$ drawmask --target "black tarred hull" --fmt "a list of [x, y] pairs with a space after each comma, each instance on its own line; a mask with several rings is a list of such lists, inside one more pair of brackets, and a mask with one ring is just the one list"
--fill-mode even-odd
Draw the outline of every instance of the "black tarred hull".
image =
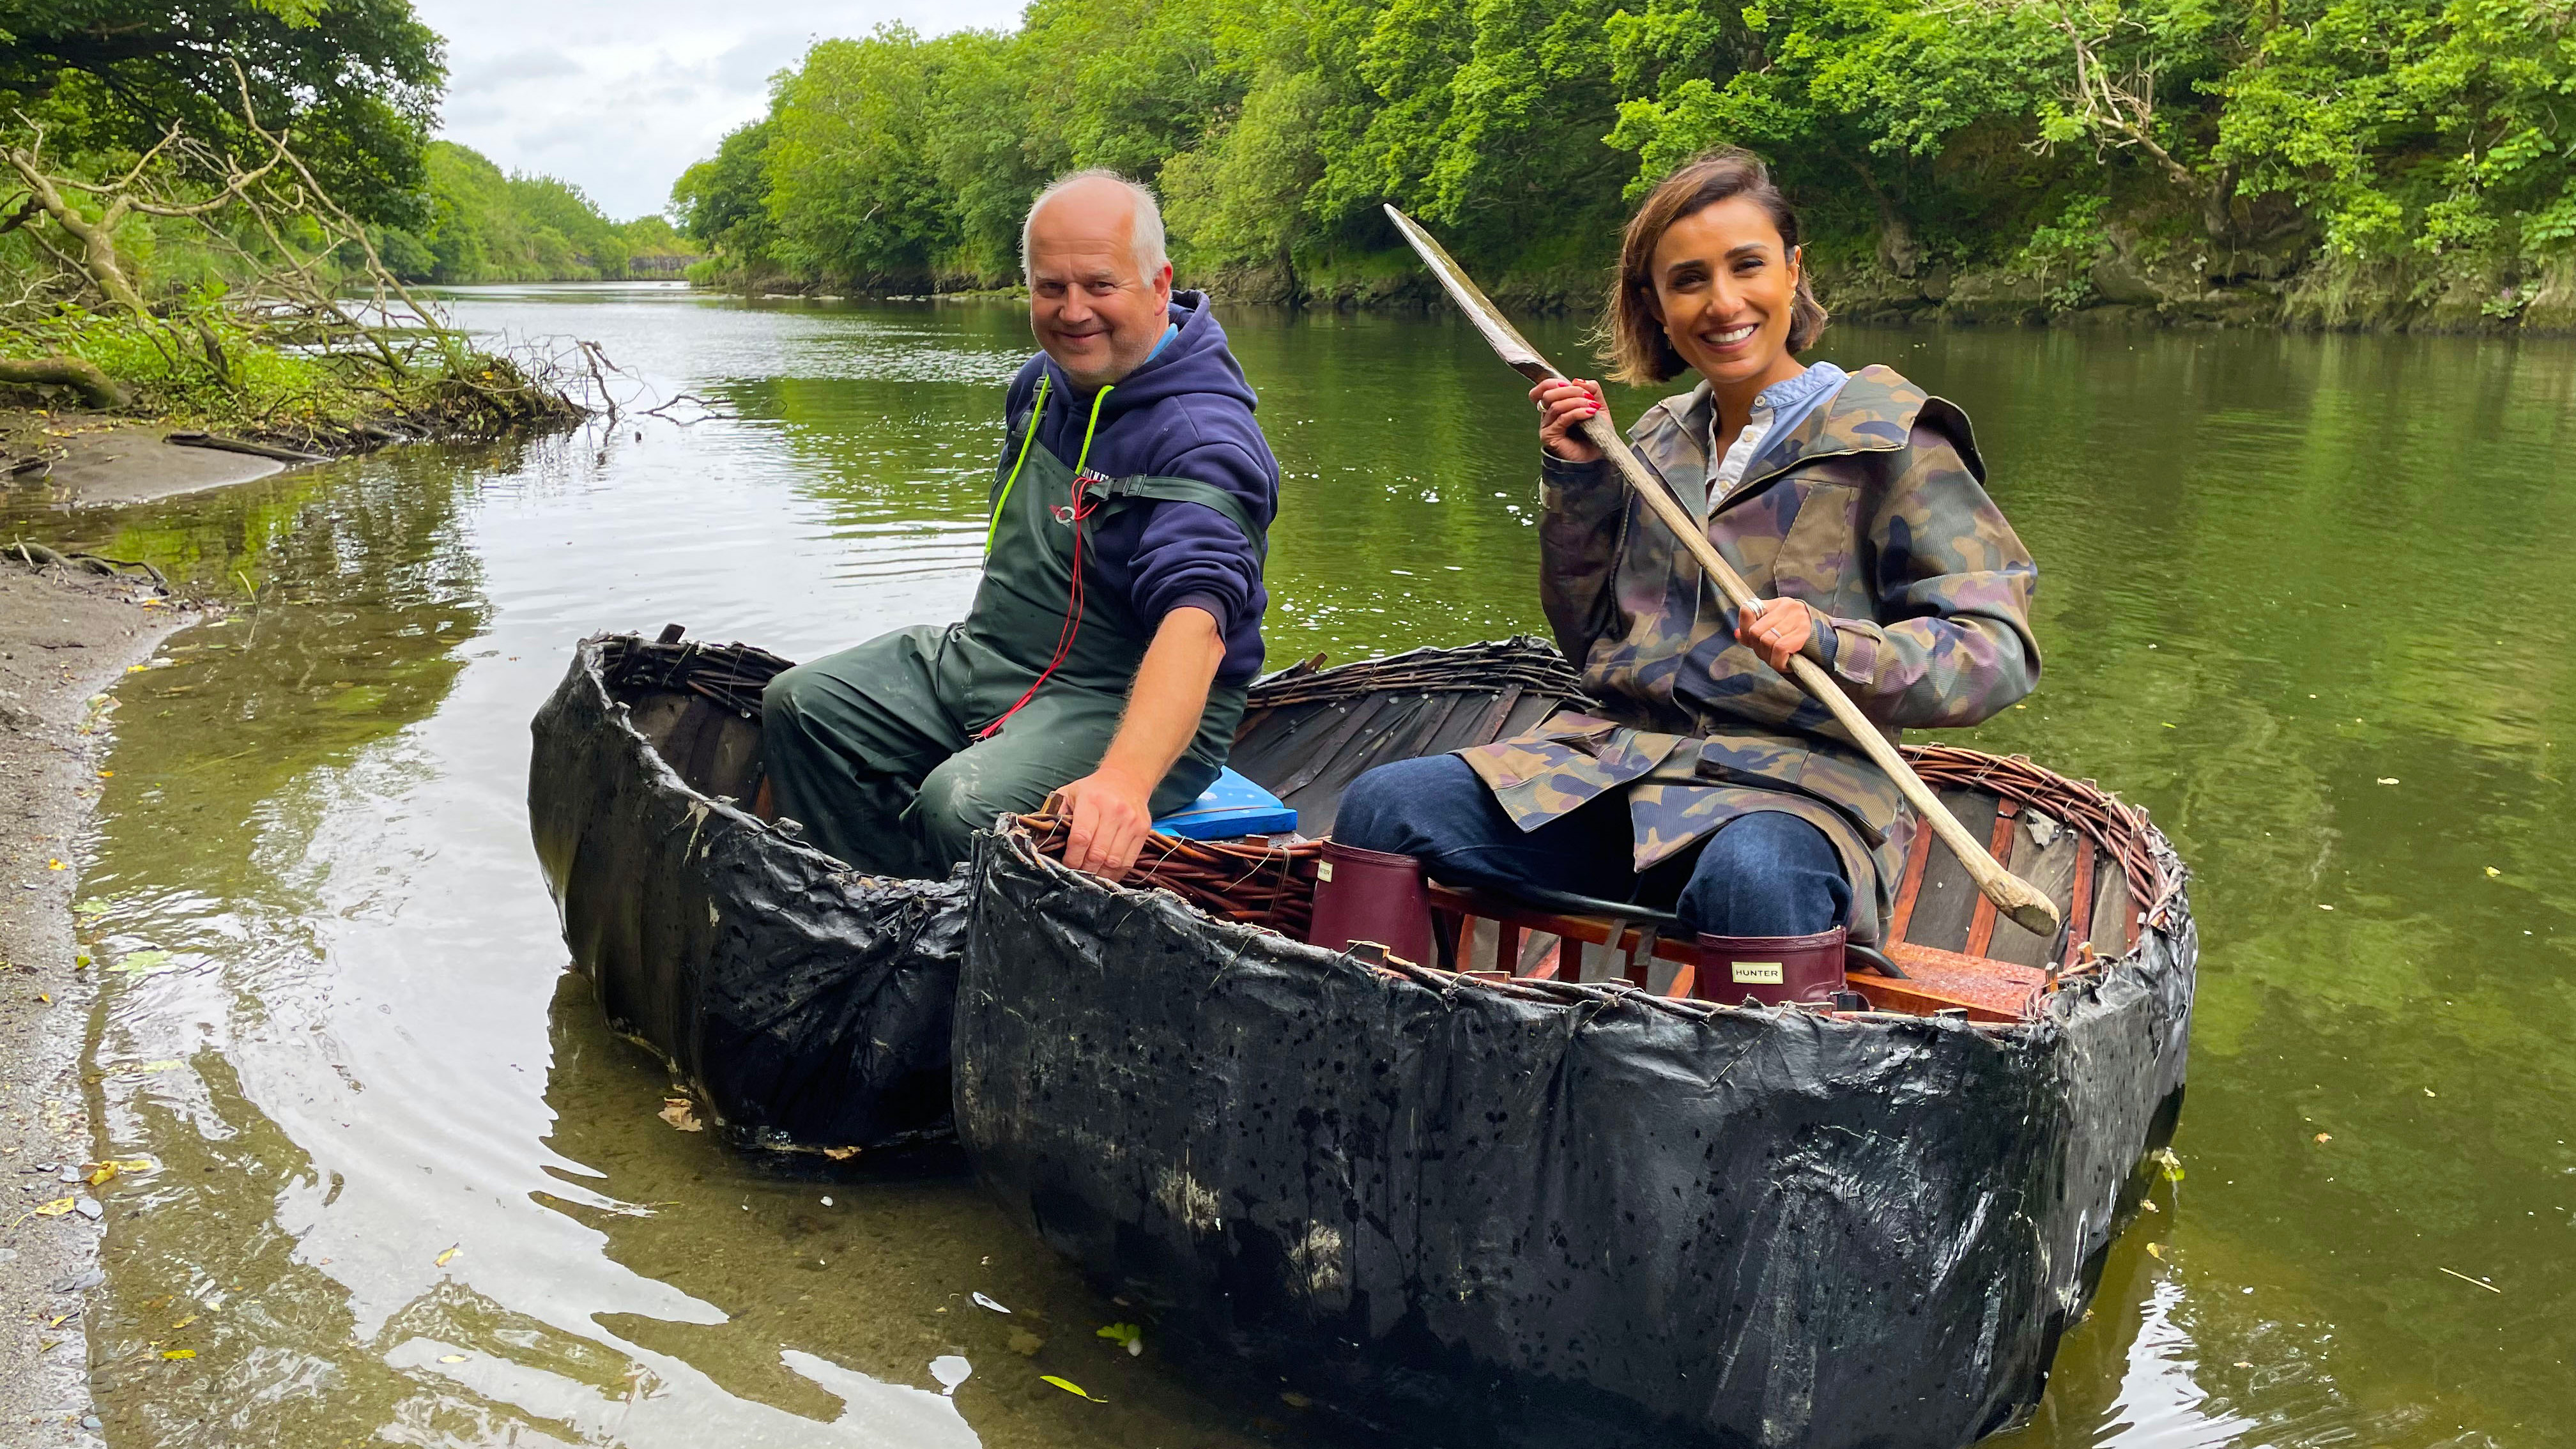
[[1162, 1314], [1161, 1344], [1220, 1343], [1362, 1417], [1431, 1444], [1965, 1445], [2035, 1406], [2060, 1333], [2080, 1315], [2146, 1155], [2168, 1138], [2181, 1092], [2197, 939], [2181, 902], [2099, 981], [2065, 989], [2035, 1025], [1670, 1007], [1617, 988], [1519, 990], [1377, 971], [1273, 935], [1211, 922], [1167, 896], [1112, 890], [1000, 837], [981, 853], [956, 1035], [958, 1131], [983, 1180], [1007, 1207], [1111, 1290]]

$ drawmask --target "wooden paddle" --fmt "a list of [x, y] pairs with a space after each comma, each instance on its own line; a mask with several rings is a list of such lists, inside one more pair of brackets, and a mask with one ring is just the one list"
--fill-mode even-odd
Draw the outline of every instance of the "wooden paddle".
[[[1980, 892], [2010, 919], [2035, 934], [2051, 938], [2060, 926], [2060, 913], [2047, 896], [2000, 864], [1921, 780], [1899, 752], [1817, 663], [1803, 655], [1791, 658], [1789, 676], [1812, 697], [1824, 705], [1970, 872]], [[1700, 565], [1728, 603], [1740, 610], [1758, 598], [1722, 557], [1699, 524], [1636, 455], [1605, 409], [1584, 420], [1583, 433], [1613, 462], [1627, 484]], [[1533, 382], [1566, 381], [1566, 376], [1538, 353], [1436, 240], [1390, 203], [1385, 211], [1502, 360]]]

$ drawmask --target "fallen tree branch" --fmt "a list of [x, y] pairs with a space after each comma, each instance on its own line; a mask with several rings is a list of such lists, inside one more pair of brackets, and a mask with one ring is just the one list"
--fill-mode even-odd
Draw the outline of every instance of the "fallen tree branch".
[[21, 539], [10, 544], [0, 555], [13, 555], [28, 567], [40, 569], [51, 566], [77, 566], [96, 574], [112, 577], [124, 570], [138, 569], [149, 575], [161, 592], [168, 592], [168, 580], [162, 572], [146, 561], [117, 559], [84, 552], [60, 552], [47, 546]]
[[31, 359], [0, 359], [0, 383], [20, 385], [60, 385], [75, 389], [92, 408], [107, 410], [123, 407], [127, 401], [126, 390], [87, 359], [51, 356]]
[[314, 463], [330, 461], [326, 456], [272, 446], [210, 433], [191, 431], [175, 431], [165, 436], [164, 441], [174, 445], [232, 452], [290, 463]]

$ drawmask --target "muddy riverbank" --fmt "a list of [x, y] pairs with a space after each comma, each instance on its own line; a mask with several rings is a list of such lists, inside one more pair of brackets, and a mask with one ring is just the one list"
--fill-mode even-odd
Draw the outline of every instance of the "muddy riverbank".
[[[0, 1183], [0, 1306], [0, 1423], [32, 1445], [92, 1443], [85, 1301], [101, 1280], [97, 1253], [103, 1209], [81, 1171], [96, 1156], [81, 1072], [96, 977], [83, 962], [72, 930], [86, 837], [99, 792], [115, 684], [174, 631], [201, 618], [139, 576], [105, 577], [75, 566], [38, 567], [0, 559], [0, 822], [6, 822], [8, 849], [0, 858]], [[129, 504], [252, 481], [283, 470], [279, 461], [165, 443], [167, 428], [111, 415], [17, 411], [0, 414], [7, 457], [44, 463], [20, 472], [13, 503], [64, 509]]]
[[79, 957], [71, 928], [87, 826], [99, 792], [103, 693], [191, 616], [171, 607], [150, 587], [59, 567], [38, 570], [0, 562], [0, 817], [8, 831], [8, 849], [0, 861], [0, 1114], [0, 1223], [9, 1227], [0, 1237], [0, 1421], [10, 1442], [41, 1446], [95, 1442], [87, 1373], [86, 1300], [102, 1279], [96, 1257], [103, 1209], [80, 1173], [94, 1154], [81, 1072], [94, 979]]

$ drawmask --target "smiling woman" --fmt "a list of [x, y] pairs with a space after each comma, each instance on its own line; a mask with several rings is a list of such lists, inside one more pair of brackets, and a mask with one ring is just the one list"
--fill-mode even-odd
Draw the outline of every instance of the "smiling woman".
[[1903, 728], [1976, 724], [2020, 699], [2035, 684], [2039, 664], [2026, 613], [2037, 569], [1989, 497], [1963, 414], [1882, 366], [1846, 373], [1797, 360], [1827, 320], [1804, 277], [1795, 215], [1756, 159], [1726, 150], [1687, 163], [1650, 194], [1626, 228], [1607, 332], [1623, 381], [1656, 382], [1697, 369], [1700, 386], [1649, 409], [1630, 437], [1763, 602], [1732, 611], [1578, 429], [1602, 407], [1598, 383], [1551, 381], [1536, 386], [1546, 490], [1541, 598], [1565, 656], [1580, 663], [1599, 716], [1562, 715], [1513, 740], [1381, 767], [1350, 787], [1338, 837], [1347, 844], [1417, 859], [1435, 879], [1510, 893], [1541, 887], [1672, 908], [1709, 949], [1777, 957], [1756, 996], [1823, 1001], [1842, 989], [1845, 940], [1882, 941], [1916, 817], [1896, 786], [1786, 673], [1801, 654], [1828, 670], [1892, 744]]

